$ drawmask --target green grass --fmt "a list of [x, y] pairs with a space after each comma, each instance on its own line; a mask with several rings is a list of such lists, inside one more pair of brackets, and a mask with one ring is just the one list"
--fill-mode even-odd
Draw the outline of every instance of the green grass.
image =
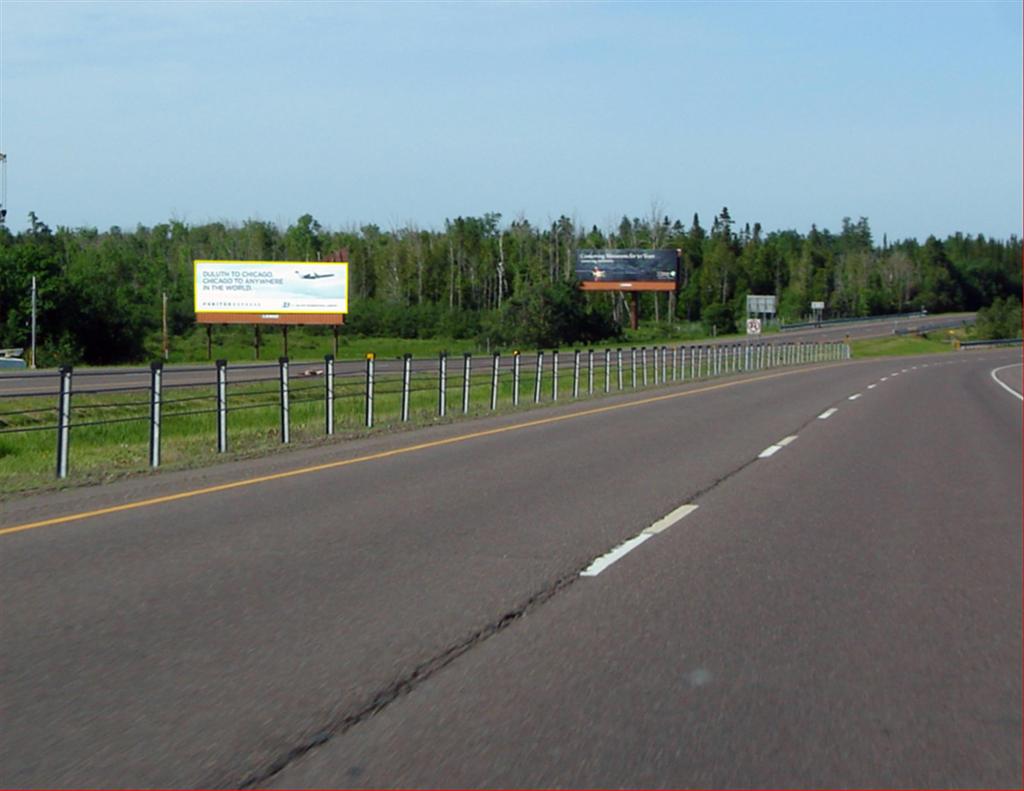
[[903, 356], [949, 352], [953, 350], [952, 338], [963, 336], [958, 333], [951, 334], [946, 330], [938, 330], [932, 333], [921, 335], [891, 336], [850, 341], [852, 356], [856, 358], [891, 356]]
[[[394, 358], [410, 352], [415, 358], [434, 357], [443, 350], [455, 356], [465, 353], [486, 354], [499, 349], [486, 340], [442, 338], [414, 339], [350, 336], [342, 328], [339, 338], [337, 357], [341, 360], [358, 360], [373, 352], [380, 358]], [[206, 327], [197, 327], [184, 336], [171, 339], [169, 363], [203, 363], [220, 358], [236, 363], [256, 361], [253, 328], [247, 325], [215, 326], [212, 330], [212, 347], [208, 353]], [[694, 342], [710, 339], [700, 323], [680, 321], [673, 323], [642, 323], [637, 330], [625, 330], [623, 337], [593, 344], [594, 348], [669, 345]], [[288, 358], [297, 361], [322, 360], [326, 354], [334, 354], [334, 339], [330, 328], [304, 327], [291, 327], [288, 333]], [[284, 355], [284, 334], [280, 327], [263, 327], [259, 360], [271, 362]], [[147, 345], [155, 359], [160, 353], [158, 340], [152, 338]], [[718, 339], [746, 339], [744, 334], [718, 335]], [[515, 345], [500, 349], [509, 354]]]
[[[0, 501], [28, 491], [50, 490], [77, 484], [101, 482], [149, 470], [149, 392], [145, 390], [110, 393], [75, 393], [72, 398], [69, 477], [63, 481], [55, 480], [56, 398], [0, 398], [0, 429], [32, 429], [0, 435]], [[176, 469], [204, 466], [225, 460], [263, 455], [285, 447], [281, 441], [279, 388], [276, 380], [258, 383], [228, 384], [228, 454], [216, 452], [216, 400], [213, 386], [165, 388], [162, 423], [161, 468]], [[469, 410], [463, 411], [463, 373], [461, 357], [451, 357], [448, 369], [445, 418], [438, 417], [438, 386], [436, 370], [414, 373], [411, 379], [409, 421], [401, 422], [401, 380], [398, 374], [377, 375], [375, 383], [373, 432], [392, 431], [458, 420], [465, 415], [491, 414], [491, 369], [477, 361], [469, 379]], [[367, 434], [363, 377], [335, 376], [335, 437], [326, 437], [325, 384], [322, 377], [291, 379], [289, 432], [292, 445], [313, 445]], [[499, 374], [498, 412], [535, 408], [535, 355], [522, 354], [518, 407], [513, 406], [513, 376], [507, 366]], [[573, 354], [565, 351], [559, 354], [558, 402], [573, 400]], [[541, 405], [553, 402], [552, 358], [547, 352], [541, 377]], [[603, 353], [595, 353], [594, 397], [604, 394]], [[581, 354], [580, 399], [589, 397], [585, 353]], [[623, 389], [633, 389], [629, 352], [623, 355]], [[611, 392], [618, 392], [616, 357], [612, 355]], [[643, 388], [642, 357], [637, 353], [637, 388]], [[653, 355], [648, 352], [648, 386], [654, 386]]]
[[[0, 501], [26, 492], [48, 490], [145, 473], [149, 470], [149, 390], [88, 393], [73, 388], [68, 479], [55, 479], [56, 398], [1, 398], [0, 406]], [[276, 380], [255, 383], [233, 382], [228, 378], [228, 454], [216, 452], [216, 406], [214, 386], [165, 387], [160, 468], [175, 469], [205, 466], [226, 460], [266, 455], [288, 447], [281, 442], [279, 388]], [[365, 419], [364, 380], [361, 367], [355, 376], [335, 375], [335, 437], [326, 437], [325, 384], [323, 377], [294, 377], [290, 384], [290, 439], [293, 446], [324, 444], [368, 434]], [[378, 373], [375, 385], [373, 432], [393, 431], [457, 420], [464, 416], [462, 355], [450, 349], [444, 418], [438, 416], [438, 384], [436, 368], [412, 374], [409, 421], [401, 421], [401, 375]], [[535, 408], [536, 353], [523, 351], [518, 406], [514, 406], [510, 354], [502, 355], [497, 413]], [[476, 358], [470, 379], [467, 415], [491, 414], [491, 365]], [[579, 398], [604, 396], [604, 349], [594, 350], [594, 396], [590, 396], [585, 352], [580, 355]], [[565, 403], [573, 399], [573, 351], [563, 349], [559, 355], [558, 402]], [[540, 405], [553, 402], [552, 353], [547, 351], [541, 376]], [[623, 352], [622, 390], [634, 390], [630, 350]], [[652, 347], [664, 344], [647, 342], [647, 388], [657, 385]], [[611, 352], [610, 393], [619, 393], [617, 355]], [[644, 388], [643, 357], [638, 347], [636, 389]], [[437, 347], [422, 341], [417, 357], [436, 353]], [[392, 350], [408, 350], [412, 343], [394, 339]], [[383, 358], [382, 345], [366, 338], [369, 347]], [[685, 379], [691, 379], [692, 361], [686, 360]], [[701, 378], [710, 377], [706, 357]], [[671, 378], [671, 355], [666, 370]]]

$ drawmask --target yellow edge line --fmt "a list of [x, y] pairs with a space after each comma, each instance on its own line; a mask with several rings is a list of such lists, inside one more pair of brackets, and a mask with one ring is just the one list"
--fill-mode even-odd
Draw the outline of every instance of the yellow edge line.
[[792, 370], [738, 381], [721, 383], [684, 392], [661, 395], [624, 403], [593, 408], [564, 415], [547, 417], [507, 426], [480, 431], [379, 452], [344, 460], [336, 461], [177, 493], [13, 526], [0, 529], [0, 536], [42, 527], [73, 522], [104, 515], [158, 505], [175, 501], [347, 466], [386, 458], [513, 431], [684, 397], [726, 388], [810, 371], [820, 367]]

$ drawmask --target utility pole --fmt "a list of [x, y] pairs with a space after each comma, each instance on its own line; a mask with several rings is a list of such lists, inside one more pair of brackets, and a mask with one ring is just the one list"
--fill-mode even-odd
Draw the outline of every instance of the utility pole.
[[162, 292], [162, 334], [163, 356], [166, 362], [169, 358], [168, 322], [167, 319], [167, 296], [166, 292]]
[[31, 354], [30, 367], [36, 369], [36, 353], [37, 299], [37, 290], [36, 277], [32, 275], [31, 288]]

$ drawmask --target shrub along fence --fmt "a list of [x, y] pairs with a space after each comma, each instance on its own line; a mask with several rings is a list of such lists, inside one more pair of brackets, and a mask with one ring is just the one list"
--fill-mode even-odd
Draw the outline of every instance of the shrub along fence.
[[848, 359], [850, 347], [838, 342], [760, 342], [574, 350], [453, 357], [443, 353], [433, 359], [395, 358], [340, 361], [328, 354], [321, 363], [294, 363], [284, 356], [273, 364], [231, 366], [223, 359], [212, 366], [167, 368], [155, 361], [148, 372], [59, 369], [56, 374], [20, 373], [0, 378], [0, 473], [5, 456], [14, 458], [35, 448], [37, 458], [50, 441], [58, 479], [69, 476], [73, 446], [90, 468], [160, 466], [169, 448], [175, 463], [186, 463], [197, 454], [251, 449], [389, 425], [432, 422], [453, 417], [698, 380], [741, 372]]

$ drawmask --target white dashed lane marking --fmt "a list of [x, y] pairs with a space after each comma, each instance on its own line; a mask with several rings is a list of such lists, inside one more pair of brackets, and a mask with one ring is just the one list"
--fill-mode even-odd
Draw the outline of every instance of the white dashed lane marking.
[[839, 410], [835, 408], [830, 408], [818, 416], [818, 419], [824, 420], [829, 418]]
[[590, 577], [596, 576], [637, 547], [646, 541], [670, 527], [697, 509], [698, 505], [688, 504], [679, 507], [643, 530], [637, 535], [629, 539], [602, 556], [594, 560], [580, 575]]

